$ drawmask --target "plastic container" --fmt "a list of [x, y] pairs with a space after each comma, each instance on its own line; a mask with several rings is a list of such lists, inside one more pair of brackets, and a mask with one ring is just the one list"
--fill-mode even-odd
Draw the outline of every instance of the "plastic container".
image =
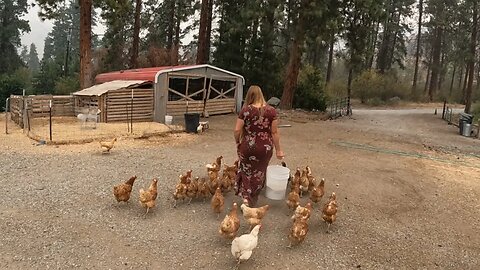
[[279, 165], [271, 165], [267, 167], [266, 178], [266, 197], [273, 200], [281, 200], [285, 198], [286, 191], [288, 182], [288, 179], [290, 175], [290, 169]]
[[185, 120], [185, 126], [186, 132], [191, 133], [197, 133], [197, 129], [199, 125], [200, 119], [200, 114], [198, 113], [186, 113], [184, 114]]
[[165, 124], [167, 125], [171, 125], [173, 120], [173, 116], [167, 115], [165, 115]]
[[462, 135], [468, 137], [470, 137], [472, 128], [471, 129], [472, 125], [467, 123], [463, 123]]
[[[464, 125], [467, 124], [472, 124], [473, 120], [473, 115], [465, 113], [464, 114], [463, 112], [459, 114], [459, 134], [462, 135], [467, 136], [465, 135], [464, 134]], [[470, 128], [470, 130], [469, 133], [471, 130]]]

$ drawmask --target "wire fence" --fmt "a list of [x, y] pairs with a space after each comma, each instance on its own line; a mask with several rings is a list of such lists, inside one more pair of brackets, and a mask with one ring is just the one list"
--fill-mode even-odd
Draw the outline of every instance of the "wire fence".
[[349, 110], [348, 98], [344, 97], [346, 98], [340, 98], [332, 100], [327, 104], [327, 110], [329, 114], [332, 119], [344, 116], [350, 115], [352, 114], [351, 109], [351, 107]]
[[74, 110], [73, 101], [70, 97], [56, 96], [12, 96], [6, 101], [5, 128], [5, 133], [9, 134], [9, 121], [12, 129], [15, 124], [22, 129], [27, 136], [39, 142], [58, 144], [85, 143], [98, 140], [109, 139], [115, 137], [147, 138], [149, 137], [167, 133], [183, 131], [182, 119], [178, 118], [174, 120], [170, 125], [166, 125], [151, 121], [138, 122], [131, 118], [125, 121], [110, 123], [99, 122], [97, 115], [92, 114], [93, 117], [88, 117], [84, 114], [75, 115]]
[[[448, 122], [449, 125], [452, 125], [460, 129], [459, 130], [460, 135], [479, 138], [480, 136], [480, 119], [476, 119], [477, 123], [476, 125], [473, 121], [473, 116], [462, 112], [460, 113], [456, 113], [454, 112], [454, 108], [448, 105], [447, 101], [444, 101], [442, 113], [442, 119]], [[471, 125], [470, 131], [471, 129], [470, 134], [466, 135], [463, 134], [463, 126], [462, 128], [460, 124], [462, 122], [469, 122], [467, 123]], [[461, 119], [466, 117], [470, 118], [468, 119], [470, 120], [463, 119]]]
[[444, 101], [443, 109], [442, 114], [442, 119], [448, 122], [448, 124], [450, 124], [458, 127], [458, 123], [457, 125], [454, 121], [454, 117], [453, 108], [449, 107], [446, 101]]

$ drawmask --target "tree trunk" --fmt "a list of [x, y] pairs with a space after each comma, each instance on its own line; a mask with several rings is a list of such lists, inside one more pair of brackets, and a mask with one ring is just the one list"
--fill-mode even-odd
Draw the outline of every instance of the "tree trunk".
[[331, 80], [332, 71], [333, 63], [333, 56], [335, 40], [335, 34], [336, 33], [332, 32], [329, 47], [329, 52], [327, 69], [326, 80], [326, 86], [328, 86], [328, 85]]
[[91, 33], [92, 11], [92, 0], [85, 0], [80, 2], [80, 88], [83, 89], [88, 87], [92, 85], [91, 74]]
[[427, 68], [427, 73], [424, 89], [424, 95], [426, 96], [428, 88], [428, 87], [430, 80], [431, 69], [432, 61], [432, 56], [430, 53], [430, 55]]
[[172, 49], [172, 64], [174, 65], [178, 65], [179, 59], [180, 33], [181, 30], [180, 25], [181, 22], [179, 18], [180, 16], [180, 14], [178, 14], [175, 27], [175, 33], [174, 46]]
[[132, 49], [130, 64], [131, 69], [132, 68], [137, 68], [138, 66], [138, 61], [139, 45], [140, 21], [140, 15], [142, 7], [142, 0], [136, 0], [136, 4], [134, 20], [133, 36]]
[[457, 67], [455, 64], [454, 67], [452, 74], [451, 82], [449, 92], [449, 97], [451, 97], [452, 96], [454, 81], [456, 73], [456, 69]]
[[349, 115], [351, 111], [351, 86], [353, 79], [353, 67], [350, 67], [349, 70], [347, 86], [347, 115]]
[[372, 69], [374, 60], [375, 53], [378, 36], [380, 22], [376, 22], [376, 25], [374, 33], [372, 40], [372, 44], [371, 45], [372, 47], [370, 57], [368, 60], [367, 68]]
[[413, 81], [412, 88], [412, 93], [416, 91], [418, 76], [419, 60], [420, 56], [421, 36], [422, 18], [423, 12], [423, 0], [419, 0], [419, 18], [418, 22], [417, 41], [416, 48], [415, 61], [415, 65]]
[[469, 72], [469, 77], [468, 86], [466, 94], [466, 98], [465, 113], [470, 113], [472, 101], [473, 83], [474, 80], [475, 62], [477, 36], [478, 20], [478, 6], [477, 8], [478, 2], [473, 0], [473, 25], [472, 30], [470, 47]]
[[429, 101], [433, 101], [433, 94], [437, 92], [438, 88], [438, 80], [440, 72], [440, 66], [441, 46], [442, 34], [442, 30], [440, 26], [437, 26], [435, 30], [435, 35], [432, 50], [432, 62], [430, 84], [428, 93]]
[[462, 86], [463, 70], [463, 65], [460, 65], [460, 73], [458, 79], [458, 89], [456, 90], [460, 90]]
[[388, 2], [387, 6], [385, 8], [387, 12], [383, 24], [383, 35], [379, 49], [377, 60], [377, 70], [383, 74], [386, 70], [388, 65], [389, 59], [388, 61], [389, 56], [391, 41], [392, 37], [391, 26], [394, 15], [394, 5], [393, 0]]
[[466, 92], [467, 84], [469, 77], [469, 73], [470, 67], [468, 63], [466, 67], [465, 74], [463, 83], [462, 92], [462, 104], [466, 104]]
[[206, 32], [207, 32], [208, 10], [208, 6], [209, 0], [202, 0], [201, 4], [200, 21], [199, 29], [198, 42], [197, 51], [196, 64], [202, 64], [206, 63], [206, 55], [207, 36]]
[[210, 61], [211, 41], [212, 28], [213, 12], [213, 0], [209, 0], [208, 5], [208, 15], [207, 20], [206, 37], [205, 56], [205, 63], [207, 63]]
[[174, 32], [175, 24], [175, 0], [170, 0], [169, 13], [169, 20], [167, 32], [167, 39], [166, 46], [169, 52], [171, 52], [172, 47], [173, 43]]
[[446, 69], [444, 65], [445, 61], [446, 54], [444, 53], [442, 53], [440, 65], [439, 77], [438, 82], [438, 91], [441, 91], [444, 79], [445, 73], [446, 73]]
[[302, 40], [295, 38], [292, 42], [289, 55], [289, 60], [286, 71], [286, 75], [280, 106], [283, 109], [290, 109], [292, 108], [294, 93], [297, 83], [301, 60], [301, 44]]
[[283, 109], [291, 109], [293, 104], [293, 99], [295, 90], [297, 85], [297, 81], [299, 73], [300, 68], [303, 45], [305, 40], [305, 26], [307, 18], [304, 13], [308, 9], [311, 0], [302, 0], [298, 18], [298, 22], [296, 26], [293, 40], [291, 44], [289, 55], [289, 59], [286, 70], [286, 75], [280, 106]]

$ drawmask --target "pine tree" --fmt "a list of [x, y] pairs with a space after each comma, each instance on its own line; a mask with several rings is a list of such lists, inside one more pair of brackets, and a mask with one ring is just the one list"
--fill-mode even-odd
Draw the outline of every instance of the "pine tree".
[[0, 7], [0, 60], [0, 73], [11, 73], [23, 65], [22, 60], [18, 54], [17, 49], [20, 45], [20, 37], [21, 33], [28, 32], [30, 31], [28, 21], [22, 18], [27, 12], [27, 6], [28, 8], [27, 0], [19, 0], [15, 1], [1, 1], [2, 5]]
[[39, 69], [40, 64], [39, 61], [38, 55], [35, 44], [33, 43], [30, 45], [30, 49], [28, 57], [28, 68], [30, 69], [32, 73], [36, 73]]
[[25, 44], [23, 47], [22, 45], [22, 49], [20, 54], [20, 58], [25, 66], [26, 64], [27, 66], [28, 60], [28, 48]]
[[[93, 82], [92, 79], [92, 26], [93, 22], [92, 17], [93, 0], [78, 0], [79, 18], [80, 23], [79, 32], [80, 70], [80, 88], [82, 89], [91, 86]], [[65, 1], [61, 0], [36, 0], [42, 9], [39, 15], [43, 18], [55, 18], [59, 13], [59, 8], [65, 4]]]

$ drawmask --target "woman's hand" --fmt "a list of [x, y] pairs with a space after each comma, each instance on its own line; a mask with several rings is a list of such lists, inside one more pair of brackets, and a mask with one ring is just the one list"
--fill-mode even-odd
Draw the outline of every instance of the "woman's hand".
[[284, 152], [280, 150], [278, 151], [276, 151], [276, 155], [277, 159], [282, 160], [285, 156]]

